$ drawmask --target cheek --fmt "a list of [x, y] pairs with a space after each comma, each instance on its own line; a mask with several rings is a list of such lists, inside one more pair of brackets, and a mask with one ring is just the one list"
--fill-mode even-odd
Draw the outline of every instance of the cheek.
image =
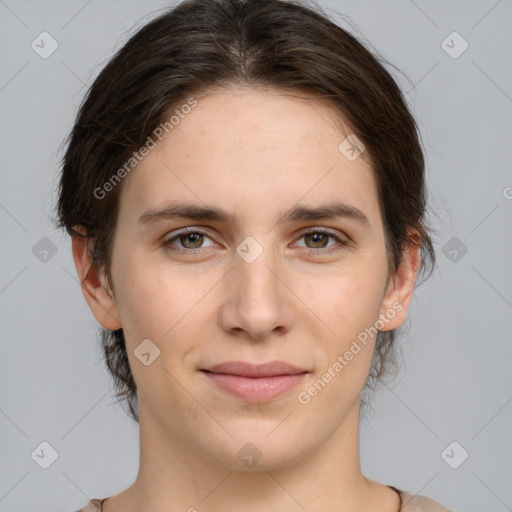
[[[372, 329], [379, 318], [382, 294], [385, 278], [373, 269], [357, 269], [353, 267], [335, 275], [325, 276], [316, 282], [317, 286], [304, 287], [302, 293], [307, 299], [307, 303], [321, 320], [314, 318], [315, 325], [319, 326], [323, 335], [311, 331], [311, 337], [316, 340], [313, 349], [316, 353], [317, 369], [317, 378], [320, 378], [319, 389], [324, 385], [331, 390], [322, 394], [322, 398], [316, 401], [318, 405], [328, 402], [343, 400], [352, 401], [364, 386], [372, 363], [376, 336], [376, 331]], [[302, 325], [301, 330], [308, 331], [308, 323]]]
[[179, 316], [188, 301], [186, 297], [190, 295], [190, 287], [183, 286], [183, 281], [176, 272], [171, 278], [166, 277], [165, 269], [160, 269], [154, 264], [152, 256], [134, 252], [130, 254], [122, 252], [122, 244], [120, 244], [117, 258], [115, 262], [117, 273], [114, 277], [117, 292], [116, 296], [123, 324], [130, 331], [146, 327], [158, 332], [154, 327], [163, 328], [158, 321], [164, 321], [171, 326], [174, 319]]
[[[133, 375], [140, 393], [147, 396], [146, 403], [167, 403], [192, 416], [193, 411], [186, 412], [189, 407], [190, 397], [177, 382], [182, 382], [183, 362], [189, 351], [196, 349], [200, 341], [199, 336], [194, 335], [204, 333], [199, 327], [194, 326], [195, 320], [203, 316], [205, 306], [202, 301], [212, 284], [207, 280], [186, 276], [181, 272], [158, 269], [139, 258], [124, 257], [117, 260], [118, 267], [123, 269], [122, 273], [118, 273], [116, 284], [121, 321], [124, 329], [128, 356]], [[145, 344], [153, 361], [148, 366], [139, 358], [141, 343], [149, 338], [152, 344]]]
[[152, 262], [152, 257], [119, 257], [116, 263], [124, 271], [118, 274], [116, 284], [118, 307], [127, 342], [132, 352], [145, 339], [150, 339], [160, 350], [161, 363], [171, 370], [179, 368], [188, 351], [193, 350], [204, 336], [204, 324], [211, 324], [214, 320], [214, 308], [219, 306], [219, 300], [215, 300], [215, 285], [225, 272], [204, 272], [200, 274], [191, 268], [187, 269]]
[[[363, 277], [346, 276], [325, 281], [322, 294], [317, 287], [315, 294], [309, 289], [308, 302], [314, 305], [314, 310], [328, 329], [321, 329], [326, 335], [320, 336], [312, 331], [311, 335], [315, 342], [312, 347], [317, 363], [315, 375], [307, 388], [303, 388], [305, 400], [310, 400], [312, 406], [310, 410], [316, 410], [325, 415], [325, 411], [330, 410], [331, 420], [336, 421], [354, 403], [364, 386], [370, 370], [374, 352], [376, 333], [372, 328], [379, 317], [383, 280], [375, 279], [370, 273], [364, 273]], [[308, 331], [307, 323], [301, 326], [301, 330]]]
[[337, 337], [346, 340], [347, 336], [367, 327], [369, 322], [373, 323], [378, 317], [382, 301], [382, 295], [384, 284], [384, 277], [377, 273], [371, 268], [348, 268], [341, 271], [313, 279], [303, 285], [299, 293], [308, 307], [318, 315]]

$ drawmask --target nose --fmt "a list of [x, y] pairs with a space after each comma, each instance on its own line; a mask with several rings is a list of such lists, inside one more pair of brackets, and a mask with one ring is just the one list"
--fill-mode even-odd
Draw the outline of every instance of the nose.
[[[233, 259], [234, 268], [230, 271], [226, 277], [222, 302], [219, 312], [222, 328], [227, 332], [253, 341], [262, 340], [282, 335], [289, 331], [296, 315], [296, 311], [293, 305], [293, 294], [286, 285], [286, 269], [269, 245], [264, 247], [260, 240], [260, 254], [253, 260], [241, 250], [248, 247], [242, 245]], [[249, 250], [255, 250], [254, 244]]]

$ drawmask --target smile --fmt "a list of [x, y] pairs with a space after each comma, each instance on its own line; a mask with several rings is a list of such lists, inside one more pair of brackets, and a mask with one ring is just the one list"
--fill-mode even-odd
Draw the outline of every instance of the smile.
[[307, 372], [297, 374], [279, 375], [268, 377], [248, 377], [237, 375], [219, 373], [215, 373], [203, 370], [204, 375], [215, 385], [222, 390], [230, 394], [247, 401], [255, 403], [260, 403], [272, 400], [297, 386], [304, 378], [307, 374]]

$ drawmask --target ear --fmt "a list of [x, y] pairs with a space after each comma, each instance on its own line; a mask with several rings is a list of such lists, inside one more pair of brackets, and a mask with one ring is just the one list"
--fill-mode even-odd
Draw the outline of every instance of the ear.
[[111, 290], [107, 293], [106, 288], [110, 287], [104, 272], [103, 267], [100, 269], [97, 262], [93, 262], [91, 251], [89, 245], [90, 239], [77, 235], [72, 235], [72, 251], [75, 264], [83, 293], [86, 300], [97, 321], [105, 328], [111, 330], [118, 330], [121, 326], [117, 306], [113, 298], [113, 294]]
[[[409, 242], [397, 271], [389, 283], [382, 305], [380, 312], [380, 318], [384, 319], [385, 326], [378, 330], [382, 332], [392, 330], [403, 324], [407, 317], [408, 311], [412, 298], [416, 278], [418, 273], [420, 261], [420, 237], [417, 232], [412, 230], [407, 233], [416, 243]], [[394, 313], [393, 317], [390, 312]]]

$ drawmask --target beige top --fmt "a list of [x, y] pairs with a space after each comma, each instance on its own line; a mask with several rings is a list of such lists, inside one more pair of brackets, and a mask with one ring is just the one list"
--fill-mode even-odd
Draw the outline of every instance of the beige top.
[[[398, 512], [452, 512], [433, 500], [427, 497], [420, 495], [413, 495], [407, 492], [392, 486], [389, 486], [399, 494], [401, 499], [401, 506]], [[75, 512], [103, 512], [102, 508], [102, 504], [107, 498], [102, 499], [91, 499], [87, 506]]]

